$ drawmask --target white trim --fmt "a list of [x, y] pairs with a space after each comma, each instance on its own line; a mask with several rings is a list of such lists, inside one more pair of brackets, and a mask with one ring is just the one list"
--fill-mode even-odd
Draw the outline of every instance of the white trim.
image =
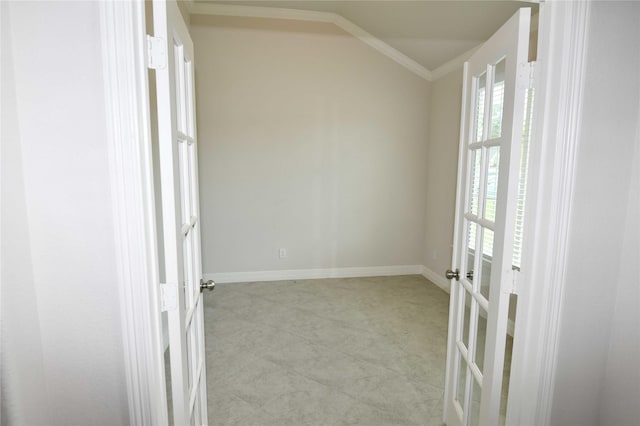
[[423, 266], [419, 265], [401, 265], [397, 266], [363, 267], [328, 268], [310, 269], [278, 270], [259, 271], [241, 272], [211, 273], [204, 274], [204, 280], [212, 279], [218, 283], [228, 283], [270, 281], [333, 278], [367, 277], [380, 276], [411, 275], [421, 275]]
[[462, 70], [464, 63], [481, 47], [484, 42], [481, 42], [479, 45], [450, 60], [437, 68], [431, 71], [432, 81], [435, 81], [458, 69]]
[[[0, 25], [3, 26], [0, 30], [0, 49], [4, 48], [4, 41], [9, 41], [8, 38], [2, 39], [5, 35], [4, 30], [10, 31], [10, 24], [9, 5], [4, 2], [0, 4]], [[4, 80], [5, 76], [1, 76], [0, 82], [0, 93], [1, 97], [0, 106], [0, 122], [4, 123], [5, 117], [10, 114], [5, 113], [6, 109], [5, 104], [6, 95], [3, 91], [5, 85]], [[5, 400], [3, 396], [4, 380], [4, 369], [0, 369], [0, 396], [0, 401], [4, 406]], [[0, 283], [0, 306], [4, 306], [3, 293], [4, 285]], [[4, 225], [0, 225], [0, 241], [5, 241], [5, 235]], [[5, 329], [4, 319], [5, 315], [0, 315], [0, 331]], [[3, 350], [4, 338], [0, 338], [0, 354], [4, 354]], [[4, 224], [2, 216], [5, 214], [4, 209], [0, 209], [0, 223]], [[0, 172], [3, 164], [2, 157], [2, 152], [5, 149], [0, 149]], [[0, 260], [0, 277], [4, 277], [2, 261]], [[6, 51], [0, 54], [3, 62], [8, 55]], [[2, 253], [2, 249], [0, 245], [0, 259], [5, 259], [5, 257]], [[2, 422], [2, 409], [0, 409], [0, 426]], [[35, 398], [30, 402], [34, 404]], [[4, 62], [0, 65], [4, 68]], [[13, 48], [9, 48], [10, 52]], [[0, 176], [4, 175], [0, 173]]]
[[100, 11], [104, 76], [111, 189], [118, 271], [118, 284], [124, 353], [124, 363], [129, 409], [129, 423], [134, 424], [167, 424], [167, 410], [165, 388], [162, 330], [158, 276], [150, 137], [146, 59], [146, 44], [144, 2], [100, 2]]
[[509, 401], [506, 424], [549, 424], [555, 380], [561, 314], [566, 276], [566, 269], [576, 166], [575, 159], [578, 147], [587, 49], [586, 45], [590, 6], [590, 1], [569, 2], [548, 1], [540, 5], [540, 37], [536, 83], [536, 102], [531, 146], [530, 181], [527, 204], [522, 269], [522, 290], [519, 299], [516, 323], [516, 338], [514, 344], [510, 386]]
[[421, 275], [431, 282], [439, 287], [446, 292], [450, 294], [450, 280], [448, 280], [444, 277], [438, 274], [426, 266], [422, 266]]
[[206, 3], [193, 3], [189, 5], [190, 15], [215, 15], [295, 20], [332, 23], [394, 61], [427, 81], [432, 81], [432, 73], [422, 65], [345, 18], [335, 13], [269, 7]]

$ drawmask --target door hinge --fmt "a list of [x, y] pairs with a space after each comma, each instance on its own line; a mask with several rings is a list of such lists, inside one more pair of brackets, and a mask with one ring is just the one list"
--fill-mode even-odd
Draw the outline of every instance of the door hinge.
[[147, 34], [147, 64], [148, 68], [155, 69], [161, 69], [167, 67], [167, 52], [166, 41], [159, 37], [154, 37]]
[[512, 266], [512, 285], [510, 293], [513, 294], [519, 294], [519, 284], [520, 272], [520, 268], [516, 266]]
[[518, 73], [517, 77], [518, 87], [521, 89], [533, 89], [534, 85], [535, 62], [529, 62], [525, 63], [520, 63], [518, 66]]
[[172, 311], [177, 309], [178, 301], [178, 285], [175, 283], [160, 283], [161, 305], [161, 312]]

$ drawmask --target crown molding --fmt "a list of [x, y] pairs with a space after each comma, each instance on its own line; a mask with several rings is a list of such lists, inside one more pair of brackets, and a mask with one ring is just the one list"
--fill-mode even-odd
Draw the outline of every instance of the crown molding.
[[223, 4], [201, 3], [188, 3], [190, 15], [208, 15], [231, 16], [262, 18], [283, 19], [330, 23], [335, 25], [368, 45], [420, 77], [428, 81], [433, 81], [432, 72], [404, 54], [340, 15], [334, 13], [291, 9], [254, 6], [246, 6]]
[[431, 70], [432, 81], [437, 80], [454, 71], [459, 69], [461, 70], [464, 64], [478, 49], [484, 42], [479, 42], [481, 43], [477, 46], [450, 60], [432, 71]]

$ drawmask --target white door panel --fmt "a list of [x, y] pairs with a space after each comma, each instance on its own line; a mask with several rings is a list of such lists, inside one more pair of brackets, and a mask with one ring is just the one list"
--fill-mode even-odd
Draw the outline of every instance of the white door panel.
[[153, 0], [154, 39], [166, 47], [166, 52], [160, 52], [159, 57], [166, 53], [166, 61], [155, 69], [157, 91], [158, 125], [165, 266], [167, 287], [176, 302], [168, 312], [168, 318], [173, 422], [177, 425], [207, 425], [207, 404], [203, 309], [202, 297], [200, 288], [201, 274], [200, 231], [197, 168], [197, 142], [195, 120], [193, 53], [193, 44], [175, 1]]
[[463, 101], [454, 239], [453, 269], [460, 271], [451, 282], [451, 305], [448, 346], [445, 420], [448, 425], [498, 425], [509, 301], [513, 281], [512, 258], [518, 188], [520, 149], [524, 111], [525, 92], [529, 79], [527, 71], [530, 11], [522, 8], [490, 38], [465, 64], [464, 75]]

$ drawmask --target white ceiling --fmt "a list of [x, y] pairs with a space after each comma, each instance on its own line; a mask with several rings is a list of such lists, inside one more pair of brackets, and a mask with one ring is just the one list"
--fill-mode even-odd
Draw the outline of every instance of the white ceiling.
[[336, 13], [347, 19], [430, 70], [434, 69], [485, 41], [520, 7], [534, 7], [534, 14], [537, 10], [537, 4], [519, 1], [460, 1], [456, 0], [438, 1], [416, 0], [412, 1], [396, 0], [376, 1], [362, 0], [340, 1], [326, 1], [304, 0], [290, 1], [198, 0], [203, 2], [307, 10]]

